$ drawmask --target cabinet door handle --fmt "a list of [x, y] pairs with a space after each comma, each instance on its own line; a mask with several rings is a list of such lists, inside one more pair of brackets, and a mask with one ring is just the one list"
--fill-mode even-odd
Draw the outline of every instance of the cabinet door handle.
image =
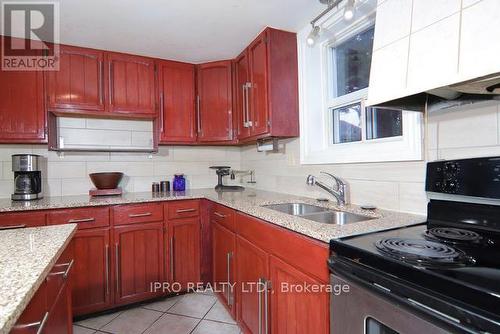
[[231, 276], [231, 269], [230, 271], [231, 264], [230, 264], [232, 256], [232, 252], [228, 252], [227, 255], [227, 292], [226, 296], [228, 304], [228, 306], [232, 306], [232, 295]]
[[70, 219], [69, 218], [68, 223], [81, 223], [94, 222], [95, 220], [95, 218], [91, 217], [92, 218], [75, 219]]
[[262, 289], [261, 287], [263, 283], [263, 279], [259, 277], [258, 282], [257, 288], [258, 294], [258, 334], [262, 334]]
[[105, 248], [105, 269], [106, 291], [106, 295], [108, 295], [110, 294], [109, 285], [109, 245], [106, 245]]
[[13, 229], [24, 228], [28, 226], [25, 224], [23, 224], [21, 225], [6, 226], [0, 227], [0, 230], [6, 230]]
[[134, 218], [145, 217], [152, 216], [152, 213], [150, 212], [145, 212], [147, 213], [132, 214], [128, 214], [129, 218]]
[[103, 104], [104, 86], [104, 82], [103, 84], [104, 79], [103, 62], [101, 59], [99, 62], [99, 96], [100, 94], [99, 98], [100, 104]]
[[178, 214], [192, 212], [196, 212], [196, 209], [192, 208], [188, 208], [190, 209], [180, 209], [176, 210], [177, 215]]
[[249, 101], [250, 89], [252, 88], [252, 84], [249, 82], [247, 82], [245, 86], [246, 86], [246, 97], [245, 102], [246, 108], [245, 106], [247, 122], [247, 127], [252, 127], [253, 125], [253, 123], [251, 119], [250, 118], [250, 110]]
[[216, 211], [214, 211], [214, 215], [218, 217], [223, 219], [227, 217], [227, 216]]
[[108, 78], [109, 84], [109, 103], [112, 104], [113, 104], [113, 91], [114, 87], [113, 72], [113, 63], [111, 62], [109, 62], [109, 80]]
[[268, 321], [269, 304], [268, 297], [268, 289], [270, 286], [270, 282], [266, 280], [264, 280], [264, 324], [265, 334], [269, 334]]
[[173, 235], [170, 239], [170, 266], [171, 278], [171, 282], [174, 283], [174, 276], [175, 278], [174, 269], [175, 271], [174, 264], [174, 239]]
[[247, 119], [246, 100], [246, 83], [244, 84], [242, 84], [242, 109], [243, 123], [243, 127], [246, 128], [248, 127]]
[[119, 246], [119, 245], [117, 242], [115, 245], [115, 254], [116, 262], [115, 266], [116, 272], [115, 270], [116, 276], [116, 290], [119, 297], [120, 291], [120, 281], [119, 274], [120, 268], [119, 270], [120, 265]]
[[197, 130], [198, 134], [200, 134], [202, 133], [201, 126], [201, 121], [200, 104], [200, 97], [198, 94], [196, 97], [196, 101], [197, 119]]
[[37, 331], [36, 334], [41, 334], [43, 331], [49, 317], [49, 312], [46, 312], [40, 323]]
[[160, 132], [163, 133], [164, 129], [164, 94], [162, 91], [160, 94]]
[[73, 259], [68, 263], [54, 265], [57, 267], [67, 266], [66, 270], [57, 272], [50, 273], [49, 275], [51, 276], [55, 276], [62, 275], [63, 277], [63, 279], [67, 279], [67, 278], [72, 267], [74, 263], [74, 259]]

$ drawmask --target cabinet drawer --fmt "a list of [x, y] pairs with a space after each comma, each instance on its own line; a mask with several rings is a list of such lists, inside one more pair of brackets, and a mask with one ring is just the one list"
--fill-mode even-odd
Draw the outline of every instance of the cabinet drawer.
[[49, 212], [48, 217], [48, 224], [53, 225], [75, 223], [78, 225], [78, 229], [83, 229], [99, 227], [104, 227], [109, 226], [109, 208], [106, 207], [102, 208], [88, 208], [72, 209]]
[[0, 215], [0, 230], [4, 229], [13, 228], [33, 227], [46, 225], [46, 217], [45, 213], [41, 212], [25, 212], [23, 213], [8, 213]]
[[221, 205], [214, 205], [212, 210], [211, 211], [210, 216], [211, 214], [211, 220], [218, 223], [233, 232], [235, 231], [235, 227], [234, 210], [231, 209]]
[[149, 204], [128, 205], [122, 206], [118, 206], [113, 208], [113, 217], [114, 225], [123, 225], [139, 223], [156, 222], [163, 221], [164, 216], [163, 211], [163, 203], [147, 203]]
[[70, 278], [71, 273], [73, 269], [74, 264], [73, 247], [71, 242], [67, 247], [63, 253], [56, 262], [47, 276], [46, 279], [47, 306], [50, 311], [52, 306], [64, 285]]
[[199, 216], [199, 200], [189, 200], [187, 201], [180, 201], [172, 202], [168, 203], [168, 219], [177, 219], [189, 217], [194, 217]]

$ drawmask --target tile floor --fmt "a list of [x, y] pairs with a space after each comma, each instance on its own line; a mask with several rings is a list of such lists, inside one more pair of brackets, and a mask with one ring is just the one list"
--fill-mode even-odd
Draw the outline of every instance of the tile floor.
[[73, 327], [74, 334], [180, 334], [241, 334], [240, 330], [224, 307], [211, 292], [203, 292], [171, 297], [162, 300], [144, 304], [127, 310], [86, 319], [75, 323]]

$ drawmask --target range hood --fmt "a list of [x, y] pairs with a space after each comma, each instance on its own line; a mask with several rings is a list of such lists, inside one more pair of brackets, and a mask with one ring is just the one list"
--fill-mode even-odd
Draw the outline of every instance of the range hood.
[[412, 95], [381, 103], [376, 104], [377, 107], [395, 108], [399, 109], [415, 111], [423, 111], [434, 112], [440, 110], [452, 109], [471, 105], [472, 104], [500, 101], [500, 73], [490, 75], [472, 80], [447, 86]]

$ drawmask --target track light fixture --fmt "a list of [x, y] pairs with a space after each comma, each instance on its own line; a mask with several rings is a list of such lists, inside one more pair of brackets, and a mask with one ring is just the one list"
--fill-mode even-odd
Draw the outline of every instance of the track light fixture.
[[354, 16], [354, 12], [355, 8], [354, 9], [355, 1], [356, 0], [347, 0], [346, 7], [345, 5], [344, 12], [344, 18], [347, 22], [348, 21], [352, 20]]
[[307, 45], [311, 47], [315, 44], [319, 36], [320, 30], [320, 28], [321, 27], [312, 25], [312, 29], [311, 31], [308, 35], [306, 41]]

